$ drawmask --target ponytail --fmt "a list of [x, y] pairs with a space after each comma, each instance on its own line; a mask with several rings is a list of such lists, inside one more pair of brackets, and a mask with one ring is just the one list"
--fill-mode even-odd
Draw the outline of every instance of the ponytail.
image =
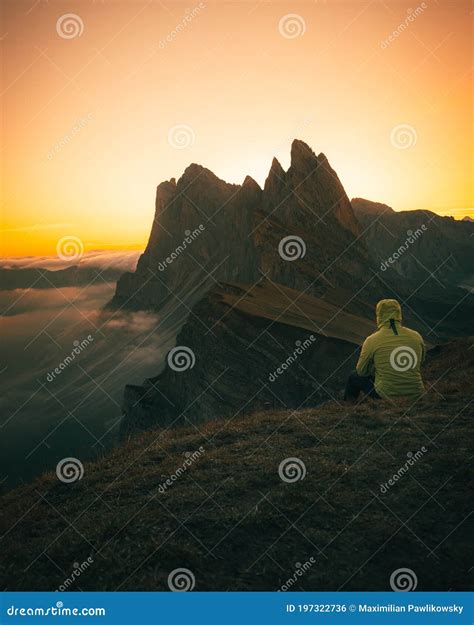
[[395, 335], [398, 335], [398, 331], [396, 327], [395, 321], [392, 317], [389, 321], [390, 321], [390, 327]]

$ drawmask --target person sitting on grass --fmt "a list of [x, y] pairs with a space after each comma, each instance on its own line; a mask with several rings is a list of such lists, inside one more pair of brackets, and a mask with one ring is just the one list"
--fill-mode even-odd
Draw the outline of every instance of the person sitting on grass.
[[364, 340], [355, 371], [350, 374], [347, 383], [344, 397], [345, 401], [356, 401], [361, 393], [373, 398], [393, 399], [405, 397], [415, 399], [421, 396], [424, 390], [420, 369], [425, 356], [425, 347], [423, 339], [419, 333], [401, 325], [402, 314], [399, 302], [393, 299], [385, 299], [378, 302], [376, 312], [377, 331]]

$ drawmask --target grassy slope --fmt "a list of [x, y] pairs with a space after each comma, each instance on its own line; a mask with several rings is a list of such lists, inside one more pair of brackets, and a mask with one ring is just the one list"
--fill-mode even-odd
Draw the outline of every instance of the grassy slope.
[[[5, 534], [2, 541], [2, 588], [55, 590], [72, 572], [74, 564], [92, 556], [93, 562], [70, 589], [80, 590], [167, 590], [168, 573], [179, 566], [189, 568], [196, 577], [196, 590], [276, 590], [294, 575], [297, 564], [316, 559], [307, 572], [292, 586], [292, 590], [355, 589], [389, 590], [390, 573], [401, 566], [414, 570], [418, 578], [418, 590], [468, 589], [472, 552], [469, 530], [472, 497], [467, 493], [472, 480], [469, 465], [473, 437], [472, 380], [474, 372], [474, 344], [471, 338], [445, 346], [426, 368], [426, 379], [435, 386], [416, 405], [370, 401], [355, 407], [333, 403], [299, 412], [260, 413], [241, 420], [219, 421], [185, 429], [147, 432], [94, 463], [86, 464], [83, 480], [64, 485], [51, 473], [2, 497]], [[304, 480], [285, 484], [278, 476], [279, 462], [293, 455], [303, 460], [308, 471]], [[157, 487], [182, 464], [186, 453], [202, 446], [206, 452], [162, 495]], [[379, 485], [388, 480], [406, 461], [408, 452], [415, 452], [423, 446], [429, 451], [383, 496]]]
[[[346, 312], [341, 306], [321, 298], [316, 298], [282, 285], [277, 285], [268, 281], [264, 281], [256, 285], [234, 285], [241, 288], [243, 292], [236, 294], [227, 294], [223, 295], [223, 301], [235, 309], [251, 315], [272, 320], [311, 331], [317, 331], [321, 329], [321, 333], [327, 336], [333, 337], [359, 345], [363, 342], [364, 338], [376, 330], [375, 323], [363, 317]], [[331, 298], [338, 298], [338, 289], [333, 289], [330, 293]]]

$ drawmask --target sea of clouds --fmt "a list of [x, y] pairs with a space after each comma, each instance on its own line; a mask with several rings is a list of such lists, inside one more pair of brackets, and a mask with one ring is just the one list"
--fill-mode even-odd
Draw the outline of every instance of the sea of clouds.
[[[117, 442], [119, 426], [122, 414], [121, 405], [124, 386], [129, 383], [141, 384], [145, 378], [157, 375], [167, 352], [174, 344], [176, 334], [189, 312], [172, 302], [160, 314], [145, 312], [106, 311], [105, 306], [113, 298], [115, 283], [98, 280], [86, 286], [43, 289], [28, 288], [0, 290], [0, 308], [2, 315], [2, 352], [0, 366], [0, 379], [2, 383], [0, 431], [0, 483], [5, 487], [28, 480], [45, 470], [53, 469], [61, 458], [72, 456], [83, 461], [103, 453]], [[81, 265], [101, 268], [113, 265], [124, 271], [134, 270], [139, 252], [93, 252], [81, 258]], [[53, 258], [40, 258], [9, 259], [7, 264], [12, 268], [65, 268]]]

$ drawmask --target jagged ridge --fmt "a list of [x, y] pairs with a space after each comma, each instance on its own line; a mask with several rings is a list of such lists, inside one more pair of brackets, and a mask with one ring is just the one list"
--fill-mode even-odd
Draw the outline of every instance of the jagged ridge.
[[[205, 291], [216, 280], [253, 283], [263, 275], [283, 285], [320, 294], [335, 283], [350, 288], [362, 284], [368, 253], [349, 200], [339, 180], [323, 154], [317, 156], [303, 141], [294, 140], [291, 150], [291, 165], [287, 171], [274, 159], [263, 190], [247, 175], [243, 185], [232, 185], [221, 180], [207, 169], [195, 164], [188, 167], [176, 184], [174, 179], [160, 184], [157, 189], [155, 218], [146, 250], [139, 260], [136, 272], [126, 274], [119, 280], [113, 306], [158, 309], [170, 298], [184, 297], [200, 284]], [[287, 236], [301, 238], [305, 247], [298, 258], [287, 261], [279, 251], [279, 243]], [[200, 233], [184, 246], [186, 234], [197, 232], [200, 227]], [[174, 252], [175, 257], [172, 263], [165, 262]]]

